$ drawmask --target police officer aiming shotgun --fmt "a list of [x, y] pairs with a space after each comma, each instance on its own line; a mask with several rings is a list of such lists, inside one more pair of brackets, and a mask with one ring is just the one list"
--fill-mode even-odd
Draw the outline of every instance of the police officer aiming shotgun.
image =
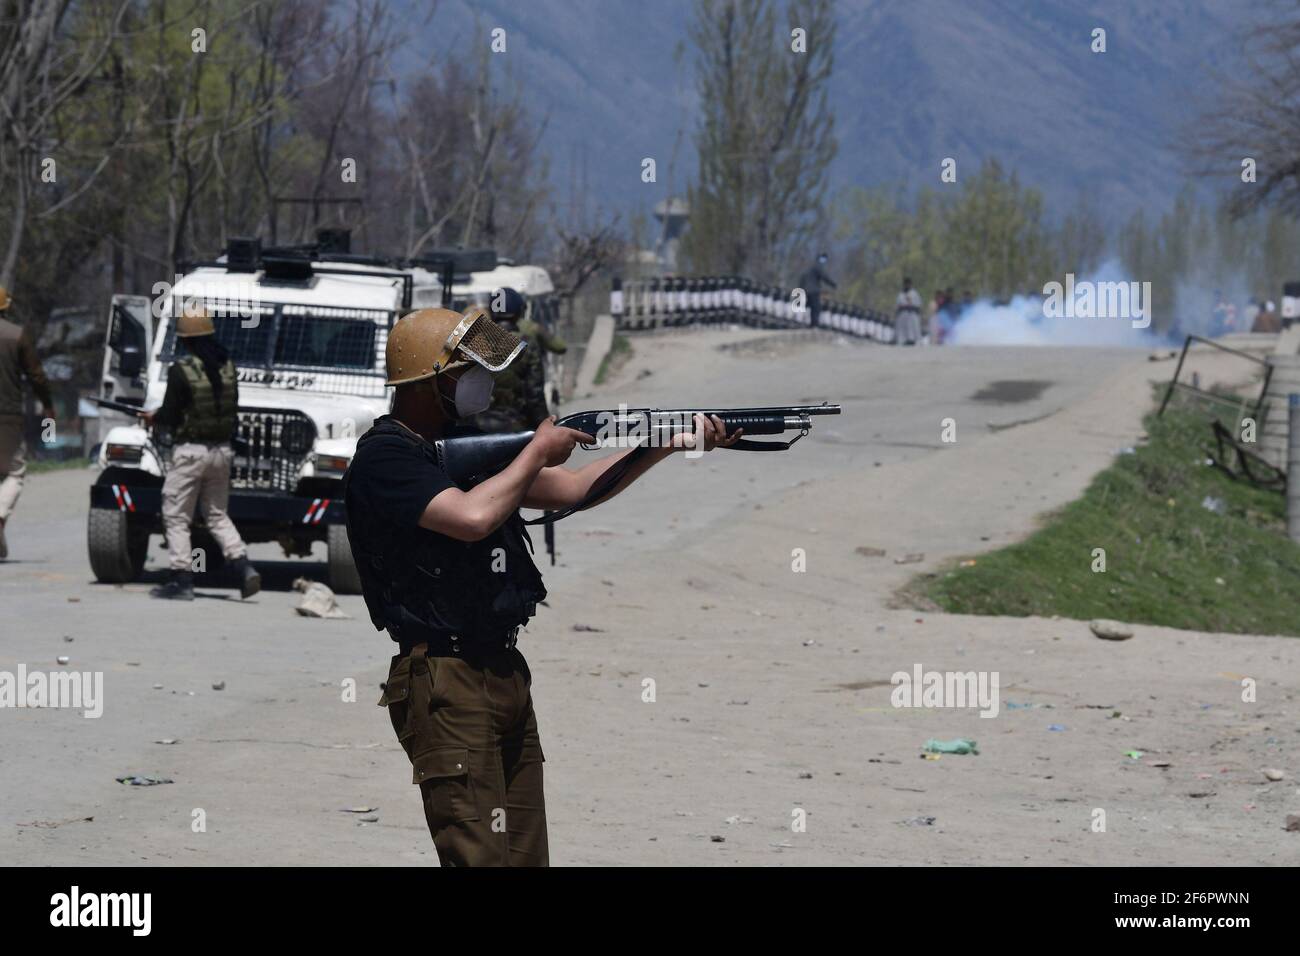
[[[465, 437], [459, 422], [488, 408], [494, 377], [517, 359], [524, 345], [520, 338], [495, 324], [482, 308], [461, 314], [445, 309], [422, 309], [396, 322], [386, 343], [387, 383], [396, 389], [392, 410], [362, 436], [344, 483], [348, 534], [372, 623], [398, 643], [381, 699], [420, 786], [426, 820], [442, 865], [547, 865], [548, 857], [541, 748], [530, 693], [531, 674], [516, 644], [517, 634], [546, 595], [519, 507], [552, 510], [560, 517], [611, 499], [665, 457], [680, 450], [738, 446], [743, 434], [716, 416], [692, 415], [692, 431], [675, 433], [653, 447], [641, 444], [574, 469], [562, 467], [578, 443], [593, 444], [596, 436], [543, 420], [531, 434]], [[458, 486], [444, 464], [461, 444], [485, 441], [497, 449], [513, 443], [508, 456], [470, 455], [485, 474], [468, 476], [454, 468], [464, 487]]]

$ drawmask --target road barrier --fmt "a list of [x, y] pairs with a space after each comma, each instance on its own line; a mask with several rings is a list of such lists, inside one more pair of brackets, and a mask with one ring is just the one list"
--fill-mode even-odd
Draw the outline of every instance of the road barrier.
[[[633, 331], [701, 325], [737, 324], [760, 328], [812, 328], [812, 313], [801, 290], [789, 290], [734, 276], [703, 276], [699, 277], [656, 277], [645, 279], [613, 279], [610, 300], [610, 313], [619, 331]], [[893, 321], [887, 315], [824, 296], [820, 301], [819, 320], [816, 327], [883, 343], [894, 342]]]

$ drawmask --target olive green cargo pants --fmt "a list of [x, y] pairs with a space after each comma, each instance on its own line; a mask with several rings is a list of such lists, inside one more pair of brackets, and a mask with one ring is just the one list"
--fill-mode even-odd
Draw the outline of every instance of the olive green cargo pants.
[[395, 732], [413, 767], [413, 782], [419, 784], [426, 818], [442, 866], [547, 866], [549, 861], [543, 788], [543, 756], [530, 694], [530, 673], [518, 649], [500, 650], [474, 663], [459, 657], [428, 657], [422, 644], [409, 655], [394, 656], [380, 705], [387, 707]]

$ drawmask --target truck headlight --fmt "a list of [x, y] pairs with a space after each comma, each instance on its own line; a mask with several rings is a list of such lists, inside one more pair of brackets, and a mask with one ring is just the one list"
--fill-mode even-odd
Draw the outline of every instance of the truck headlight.
[[111, 463], [130, 463], [137, 464], [141, 462], [143, 454], [143, 446], [112, 443], [106, 445], [106, 460]]
[[316, 474], [322, 476], [342, 476], [346, 471], [350, 463], [350, 458], [341, 456], [317, 455], [315, 465]]

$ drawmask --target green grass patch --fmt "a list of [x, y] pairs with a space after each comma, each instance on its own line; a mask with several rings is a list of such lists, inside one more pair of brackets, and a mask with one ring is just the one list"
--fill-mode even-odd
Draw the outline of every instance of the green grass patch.
[[628, 360], [632, 353], [632, 346], [630, 340], [625, 336], [615, 333], [610, 349], [602, 360], [594, 380], [594, 384], [599, 385], [604, 383], [609, 375]]
[[[1284, 495], [1235, 480], [1205, 462], [1215, 448], [1207, 411], [1171, 405], [1162, 418], [1150, 413], [1145, 422], [1150, 439], [1097, 475], [1082, 497], [1048, 516], [1044, 527], [1023, 542], [977, 558], [974, 567], [957, 566], [912, 581], [903, 596], [954, 613], [1019, 616], [1059, 616], [1076, 619], [1104, 618], [1206, 631], [1300, 635], [1296, 600], [1300, 582], [1300, 548], [1286, 537]], [[1105, 573], [1093, 572], [1094, 550], [1105, 549]], [[1222, 514], [1203, 507], [1206, 498], [1223, 501]]]

